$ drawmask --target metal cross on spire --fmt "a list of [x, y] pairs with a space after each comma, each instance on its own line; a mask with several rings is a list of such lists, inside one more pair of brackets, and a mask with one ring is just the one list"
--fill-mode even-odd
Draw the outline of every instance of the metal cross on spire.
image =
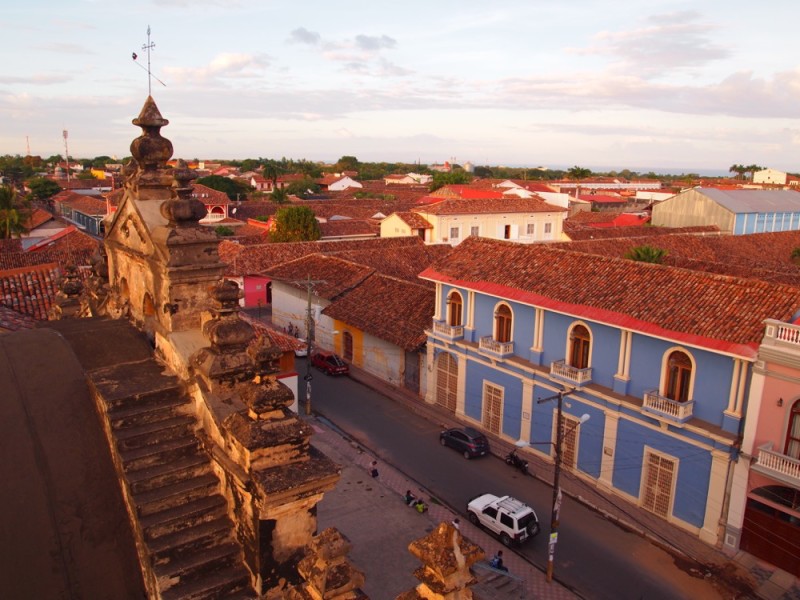
[[155, 48], [155, 43], [151, 42], [150, 38], [151, 30], [150, 26], [148, 24], [147, 31], [147, 44], [143, 45], [142, 48], [143, 51], [147, 50], [147, 61], [148, 83], [148, 95], [152, 95], [151, 90], [151, 81], [152, 77], [151, 64], [151, 50]]
[[[155, 47], [155, 43], [151, 41], [150, 37], [151, 33], [151, 29], [148, 24], [147, 31], [147, 43], [142, 46], [142, 51], [147, 51], [147, 65], [146, 70], [148, 74], [148, 95], [152, 97], [152, 79], [154, 79], [166, 87], [166, 84], [153, 74], [151, 68], [151, 52]], [[131, 56], [135, 62], [139, 56], [134, 52]], [[144, 67], [138, 63], [135, 63], [139, 66], [144, 69]]]

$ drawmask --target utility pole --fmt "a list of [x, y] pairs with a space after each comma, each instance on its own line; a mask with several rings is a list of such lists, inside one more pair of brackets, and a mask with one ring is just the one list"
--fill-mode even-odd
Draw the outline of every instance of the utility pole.
[[304, 377], [306, 384], [306, 394], [304, 410], [306, 415], [311, 415], [311, 381], [313, 380], [311, 359], [313, 344], [313, 340], [315, 333], [315, 327], [312, 310], [312, 294], [315, 284], [327, 283], [323, 280], [311, 280], [310, 275], [305, 280], [295, 281], [291, 283], [305, 285], [307, 292], [306, 327], [306, 334], [307, 354], [306, 358], [307, 364], [307, 371]]
[[[550, 535], [548, 547], [548, 558], [546, 576], [546, 582], [551, 583], [553, 579], [555, 550], [558, 539], [559, 516], [562, 499], [562, 494], [560, 486], [560, 474], [561, 470], [564, 432], [562, 430], [562, 419], [563, 397], [574, 392], [574, 390], [567, 391], [563, 390], [552, 396], [537, 400], [537, 404], [557, 400], [556, 435], [556, 440], [554, 446], [554, 469], [553, 492], [550, 529]], [[589, 420], [589, 415], [585, 413], [574, 427]]]

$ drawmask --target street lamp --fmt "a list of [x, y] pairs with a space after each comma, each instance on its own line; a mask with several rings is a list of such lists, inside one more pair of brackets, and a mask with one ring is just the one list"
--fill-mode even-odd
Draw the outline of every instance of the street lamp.
[[553, 578], [555, 549], [558, 537], [559, 514], [562, 498], [560, 483], [560, 477], [564, 436], [590, 419], [590, 414], [583, 414], [570, 430], [565, 432], [562, 431], [562, 411], [563, 397], [575, 391], [560, 391], [555, 395], [538, 400], [537, 405], [552, 400], [557, 400], [556, 442], [546, 442], [553, 445], [555, 454], [554, 464], [553, 496], [551, 513], [550, 536], [548, 550], [548, 559], [546, 577], [547, 582], [551, 583]]

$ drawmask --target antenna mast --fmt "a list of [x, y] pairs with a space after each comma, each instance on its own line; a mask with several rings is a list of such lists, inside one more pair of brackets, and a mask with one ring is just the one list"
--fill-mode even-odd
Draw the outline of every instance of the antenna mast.
[[67, 184], [70, 180], [70, 169], [68, 149], [67, 141], [68, 135], [68, 130], [64, 129], [62, 134], [63, 136], [65, 148], [66, 163], [67, 177]]

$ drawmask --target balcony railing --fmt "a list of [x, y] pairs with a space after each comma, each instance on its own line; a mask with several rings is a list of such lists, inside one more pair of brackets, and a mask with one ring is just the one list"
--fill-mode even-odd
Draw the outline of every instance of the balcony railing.
[[655, 390], [644, 392], [643, 405], [644, 411], [682, 423], [687, 421], [692, 418], [694, 401], [680, 402], [661, 395]]
[[567, 364], [565, 360], [559, 360], [551, 363], [551, 367], [550, 374], [575, 385], [579, 386], [591, 383], [592, 377], [592, 368], [577, 368]]
[[772, 450], [772, 443], [767, 443], [758, 449], [757, 459], [753, 468], [774, 478], [785, 482], [796, 487], [800, 487], [800, 460], [793, 458], [781, 453]]
[[209, 222], [218, 221], [222, 220], [226, 218], [224, 214], [218, 213], [207, 213], [206, 216], [201, 219], [201, 222]]
[[464, 335], [464, 326], [453, 326], [441, 321], [433, 320], [433, 332], [437, 335], [443, 336], [453, 340], [462, 339]]
[[800, 326], [775, 320], [767, 320], [765, 334], [763, 341], [764, 345], [782, 346], [800, 351]]
[[479, 350], [486, 351], [499, 356], [505, 356], [513, 354], [513, 342], [500, 342], [496, 340], [491, 336], [480, 337], [479, 344]]

